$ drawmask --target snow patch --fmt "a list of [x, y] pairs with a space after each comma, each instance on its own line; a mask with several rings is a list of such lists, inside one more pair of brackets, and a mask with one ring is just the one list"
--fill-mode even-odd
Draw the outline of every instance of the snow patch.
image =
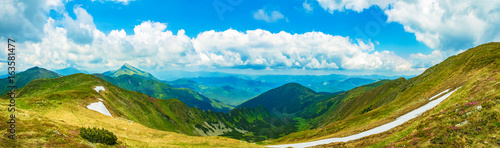
[[430, 98], [428, 99], [431, 100], [435, 98], [435, 97], [439, 96], [444, 93], [449, 91], [451, 89], [448, 89], [444, 91], [437, 94], [438, 95], [433, 96]]
[[102, 86], [96, 86], [94, 89], [98, 94], [100, 90], [105, 91], [104, 87]]
[[101, 101], [93, 103], [92, 103], [86, 107], [89, 108], [87, 109], [93, 110], [108, 116], [112, 117], [112, 116], [105, 106]]
[[269, 147], [308, 147], [337, 142], [345, 142], [362, 138], [368, 136], [380, 133], [387, 131], [404, 123], [414, 118], [430, 109], [431, 109], [450, 96], [457, 90], [462, 87], [460, 87], [444, 95], [432, 101], [431, 101], [425, 105], [406, 114], [401, 116], [394, 121], [360, 133], [346, 137], [334, 138], [325, 139], [321, 140], [302, 143], [290, 144], [280, 145], [276, 145], [266, 146]]
[[104, 101], [100, 98], [97, 98], [101, 101]]

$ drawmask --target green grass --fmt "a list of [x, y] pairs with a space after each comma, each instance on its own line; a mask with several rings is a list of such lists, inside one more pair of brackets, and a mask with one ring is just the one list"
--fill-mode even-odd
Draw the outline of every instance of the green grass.
[[[492, 76], [495, 75], [483, 69], [488, 69], [492, 71], [500, 69], [498, 66], [500, 62], [500, 43], [489, 43], [468, 50], [456, 56], [452, 56], [441, 63], [434, 66], [428, 69], [422, 74], [387, 90], [390, 92], [380, 91], [374, 95], [368, 97], [377, 100], [354, 108], [353, 114], [337, 121], [328, 123], [324, 126], [317, 129], [303, 131], [291, 134], [276, 140], [270, 142], [272, 143], [290, 143], [308, 141], [332, 137], [341, 137], [350, 135], [364, 131], [389, 122], [402, 115], [428, 102], [428, 98], [444, 90], [472, 83], [481, 75]], [[375, 105], [380, 104], [378, 108], [374, 109], [363, 114], [358, 114], [369, 105]], [[358, 143], [363, 143], [366, 145], [353, 145], [356, 146], [367, 146], [366, 143], [372, 143], [377, 140], [366, 140]], [[494, 91], [494, 87], [488, 87], [484, 91]], [[470, 85], [469, 87], [479, 87], [482, 83]], [[387, 102], [382, 98], [388, 98]], [[372, 90], [374, 93], [378, 88]], [[394, 97], [383, 97], [385, 96], [396, 96]], [[494, 125], [492, 121], [490, 124]]]
[[[192, 108], [177, 99], [157, 99], [138, 92], [125, 90], [97, 77], [93, 75], [78, 74], [52, 79], [41, 79], [32, 81], [31, 83], [18, 90], [18, 108], [43, 113], [52, 112], [57, 109], [80, 108], [87, 110], [86, 106], [91, 103], [98, 101], [97, 98], [103, 99], [103, 102], [113, 116], [127, 119], [141, 124], [147, 127], [159, 130], [170, 131], [190, 135], [218, 135], [219, 130], [233, 130], [238, 129], [247, 132], [237, 132], [242, 136], [248, 135], [256, 137], [264, 137], [263, 141], [268, 138], [276, 138], [281, 133], [291, 133], [289, 126], [294, 126], [284, 123], [275, 116], [262, 107], [233, 109], [228, 113], [223, 113], [210, 111], [206, 111], [196, 108]], [[96, 86], [104, 86], [105, 90], [98, 93], [92, 89]], [[211, 129], [221, 124], [226, 128], [218, 129]], [[7, 100], [7, 94], [1, 97]], [[74, 107], [67, 107], [69, 105]]]
[[[390, 136], [371, 146], [378, 147], [392, 145], [397, 146], [408, 145], [412, 145], [424, 147], [461, 147], [465, 145], [473, 147], [494, 147], [500, 145], [500, 138], [496, 137], [500, 132], [500, 128], [497, 124], [500, 119], [500, 95], [497, 93], [500, 89], [500, 83], [496, 80], [500, 80], [500, 73], [498, 64], [492, 67], [483, 69], [467, 83], [454, 95], [443, 102], [430, 113], [425, 115], [410, 125], [400, 133], [390, 135]], [[480, 105], [481, 109], [477, 109]], [[467, 123], [462, 125], [459, 123]]]
[[101, 78], [111, 83], [120, 87], [128, 90], [140, 92], [155, 98], [162, 99], [173, 99], [173, 98], [181, 100], [184, 103], [191, 107], [195, 107], [199, 108], [203, 110], [210, 110], [220, 112], [228, 112], [232, 107], [225, 104], [216, 100], [206, 97], [190, 89], [186, 88], [175, 88], [169, 85], [159, 81], [155, 80], [148, 79], [142, 76], [136, 75], [123, 75], [116, 77], [112, 77], [101, 75], [96, 75]]

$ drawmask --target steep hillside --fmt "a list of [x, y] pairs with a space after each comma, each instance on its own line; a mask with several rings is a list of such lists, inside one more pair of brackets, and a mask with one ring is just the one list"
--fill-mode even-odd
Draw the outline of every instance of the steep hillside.
[[[186, 136], [190, 135], [207, 134], [215, 135], [213, 131], [234, 130], [233, 126], [212, 123], [208, 121], [216, 120], [213, 112], [204, 112], [198, 109], [190, 108], [178, 100], [174, 99], [167, 100], [152, 98], [146, 95], [117, 87], [95, 76], [82, 74], [77, 74], [53, 79], [45, 79], [35, 80], [18, 90], [19, 94], [16, 100], [16, 128], [17, 140], [8, 140], [6, 136], [0, 136], [0, 147], [96, 147], [109, 147], [101, 144], [90, 143], [78, 135], [80, 127], [103, 127], [118, 135], [118, 143], [115, 147], [220, 147], [256, 147], [245, 142], [221, 137], [206, 137]], [[7, 112], [9, 101], [7, 95], [3, 95], [0, 100], [1, 115], [0, 119], [6, 121], [11, 112]], [[88, 105], [94, 102], [102, 102], [107, 110], [111, 113], [112, 117], [104, 115], [98, 112], [88, 109]], [[3, 135], [7, 135], [7, 129], [10, 125], [3, 121], [0, 126]], [[97, 92], [92, 88], [102, 85], [104, 89]], [[184, 134], [179, 134], [165, 131], [172, 131]]]
[[[348, 109], [363, 109], [362, 106], [350, 104], [359, 99], [356, 99], [365, 94], [373, 89], [383, 85], [387, 86], [390, 80], [382, 80], [374, 83], [361, 86], [345, 92], [343, 92], [328, 99], [323, 101], [320, 101], [307, 107], [300, 113], [296, 119], [298, 121], [299, 131], [321, 127], [325, 125], [334, 121], [344, 119], [335, 115], [342, 114], [348, 114], [353, 113], [348, 111]], [[375, 106], [371, 108], [376, 108]], [[342, 110], [345, 108], [347, 110]]]
[[[19, 88], [23, 87], [30, 82], [37, 79], [52, 78], [62, 77], [61, 76], [61, 75], [43, 68], [35, 67], [28, 69], [27, 70], [16, 74], [15, 81], [15, 85]], [[0, 94], [3, 94], [10, 90], [5, 86], [11, 85], [8, 78], [3, 78], [5, 79], [0, 79], [0, 89]]]
[[178, 99], [190, 107], [195, 107], [199, 108], [203, 110], [210, 110], [220, 112], [228, 112], [232, 107], [218, 101], [206, 97], [190, 89], [186, 88], [175, 88], [162, 82], [156, 80], [152, 80], [138, 75], [123, 75], [116, 77], [112, 77], [96, 74], [101, 78], [113, 84], [125, 89], [140, 92], [153, 97], [161, 99], [170, 99], [174, 98]]
[[273, 89], [263, 93], [252, 99], [243, 103], [238, 107], [253, 107], [261, 105], [265, 107], [266, 109], [280, 113], [291, 114], [296, 113], [301, 111], [308, 106], [312, 104], [329, 98], [327, 97], [297, 83], [289, 83], [282, 86]]
[[138, 75], [148, 79], [155, 80], [159, 80], [152, 75], [152, 74], [145, 72], [130, 65], [126, 63], [121, 67], [121, 68], [117, 70], [104, 72], [103, 75], [109, 76], [112, 77], [118, 77], [123, 75], [127, 75], [131, 76], [132, 75]]
[[[18, 98], [16, 101], [18, 108], [44, 114], [49, 112], [57, 114], [56, 110], [75, 113], [75, 115], [88, 113], [86, 106], [92, 103], [98, 102], [102, 102], [113, 117], [118, 117], [142, 124], [147, 127], [159, 130], [170, 131], [191, 135], [200, 135], [205, 136], [222, 135], [252, 141], [261, 141], [270, 138], [277, 138], [278, 133], [289, 133], [293, 131], [293, 125], [287, 125], [282, 122], [275, 116], [262, 107], [250, 108], [241, 108], [235, 109], [227, 114], [218, 112], [209, 111], [205, 111], [195, 108], [191, 108], [180, 101], [176, 99], [159, 99], [153, 98], [135, 91], [129, 91], [114, 85], [93, 75], [79, 74], [72, 75], [53, 79], [42, 79], [33, 81], [24, 87], [18, 90]], [[97, 86], [103, 86], [104, 90], [97, 93], [93, 88]], [[7, 94], [1, 96], [7, 101]], [[83, 123], [91, 125], [92, 124], [79, 120]], [[260, 129], [268, 129], [263, 131]]]
[[405, 87], [403, 84], [407, 81], [405, 78], [400, 78], [392, 81], [386, 80], [366, 86], [369, 87], [375, 87], [357, 96], [353, 97], [347, 97], [343, 98], [339, 104], [338, 108], [330, 108], [330, 112], [327, 112], [316, 120], [321, 120], [320, 122], [322, 125], [330, 123], [334, 121], [345, 119], [352, 116], [366, 113], [372, 110], [382, 106], [394, 100], [396, 97]]
[[[432, 147], [439, 146], [443, 144], [451, 144], [455, 146], [460, 146], [472, 144], [476, 147], [489, 147], [498, 143], [496, 137], [491, 138], [492, 134], [498, 134], [498, 132], [477, 131], [487, 128], [491, 131], [499, 131], [496, 122], [499, 118], [498, 113], [498, 105], [489, 104], [498, 100], [498, 81], [496, 81], [499, 76], [500, 62], [500, 43], [488, 43], [468, 50], [458, 55], [450, 57], [444, 61], [428, 69], [424, 73], [405, 82], [398, 80], [393, 80], [394, 87], [389, 87], [387, 93], [378, 87], [374, 89], [370, 98], [382, 100], [383, 101], [362, 101], [354, 104], [364, 104], [361, 108], [354, 109], [351, 114], [342, 115], [348, 118], [329, 123], [321, 128], [294, 133], [273, 142], [288, 143], [321, 139], [332, 137], [343, 137], [364, 131], [392, 121], [398, 117], [411, 111], [429, 102], [430, 98], [448, 89], [452, 90], [461, 86], [455, 93], [435, 108], [414, 119], [407, 123], [396, 128], [391, 131], [352, 142], [332, 144], [328, 146], [367, 146], [375, 143], [379, 146], [397, 146], [421, 144]], [[481, 113], [471, 114], [474, 108], [483, 105], [488, 105], [488, 109], [484, 109]], [[366, 109], [368, 104], [381, 106], [375, 109]], [[488, 121], [478, 117], [485, 114]], [[474, 127], [476, 132], [469, 131]], [[430, 121], [429, 119], [436, 119], [440, 120]], [[461, 119], [454, 115], [462, 116]], [[467, 126], [459, 127], [467, 124]], [[462, 114], [469, 113], [469, 115]]]

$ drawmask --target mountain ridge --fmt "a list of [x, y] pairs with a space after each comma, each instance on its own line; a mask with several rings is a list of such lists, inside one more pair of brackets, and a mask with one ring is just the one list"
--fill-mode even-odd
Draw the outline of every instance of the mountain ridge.
[[129, 63], [124, 63], [119, 69], [111, 71], [107, 71], [101, 74], [112, 77], [118, 77], [122, 75], [139, 75], [144, 77], [148, 79], [157, 80], [159, 80], [151, 74], [141, 70], [128, 64]]

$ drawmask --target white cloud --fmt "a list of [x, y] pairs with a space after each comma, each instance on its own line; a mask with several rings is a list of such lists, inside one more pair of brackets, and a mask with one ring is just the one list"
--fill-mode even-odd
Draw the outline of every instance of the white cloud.
[[500, 1], [480, 1], [458, 0], [393, 0], [385, 1], [363, 0], [356, 0], [352, 1], [342, 0], [338, 1], [334, 0], [317, 0], [322, 8], [331, 13], [335, 11], [342, 11], [347, 9], [359, 12], [372, 6], [376, 5], [383, 9], [388, 17], [388, 22], [396, 22], [402, 24], [406, 32], [414, 33], [417, 40], [425, 44], [432, 49], [441, 50], [464, 50], [482, 44], [486, 42], [499, 41], [500, 35], [500, 18]]
[[387, 8], [389, 4], [397, 0], [317, 0], [319, 4], [322, 8], [326, 10], [330, 13], [334, 13], [336, 11], [353, 10], [359, 12], [363, 11], [363, 10], [368, 8], [373, 5], [376, 5], [382, 8]]
[[[101, 1], [99, 2], [109, 1], [117, 3], [122, 3], [123, 5], [127, 5], [130, 3], [128, 2], [134, 1], [136, 0], [97, 0], [97, 1]], [[96, 1], [94, 0], [91, 1]]]
[[303, 2], [303, 7], [306, 11], [307, 12], [312, 12], [313, 10], [312, 4], [306, 2], [308, 1], [306, 0]]
[[278, 10], [273, 11], [269, 14], [262, 9], [259, 9], [259, 10], [253, 13], [253, 15], [254, 19], [258, 20], [262, 20], [268, 22], [275, 22], [281, 19], [283, 19], [285, 18], [283, 14], [280, 13], [282, 12], [276, 11]]
[[24, 42], [19, 46], [24, 50], [20, 55], [24, 64], [24, 69], [34, 66], [42, 66], [51, 69], [60, 69], [74, 64], [96, 70], [103, 70], [119, 66], [126, 62], [132, 64], [151, 69], [160, 69], [165, 70], [172, 67], [205, 67], [247, 69], [310, 69], [334, 70], [341, 68], [348, 70], [361, 70], [365, 69], [389, 71], [401, 71], [410, 70], [411, 64], [390, 51], [374, 52], [374, 46], [372, 42], [353, 41], [347, 37], [334, 36], [318, 32], [310, 32], [302, 34], [291, 34], [286, 32], [272, 33], [260, 29], [241, 32], [230, 29], [222, 32], [210, 31], [203, 32], [195, 38], [190, 38], [184, 34], [184, 30], [179, 30], [176, 35], [166, 29], [167, 25], [162, 23], [147, 21], [135, 26], [134, 35], [127, 35], [124, 30], [113, 30], [107, 35], [96, 29], [92, 29], [93, 42], [86, 44], [76, 43], [67, 37], [68, 29], [55, 26], [55, 20], [49, 18], [44, 27], [44, 37], [41, 42]]
[[446, 58], [449, 56], [445, 53], [439, 50], [434, 50], [432, 53], [425, 55], [421, 53], [414, 54], [410, 54], [410, 58], [412, 63], [414, 63], [412, 67], [412, 68], [417, 69], [425, 69], [430, 67], [441, 62]]
[[60, 0], [39, 0], [35, 1], [31, 0], [4, 0], [0, 2], [1, 7], [0, 12], [0, 30], [0, 34], [12, 38], [14, 38], [18, 41], [34, 40], [39, 41], [41, 38], [40, 34], [43, 34], [43, 26], [46, 22], [49, 10], [53, 9], [57, 10], [64, 9], [63, 4]]
[[[40, 41], [33, 41], [19, 42], [17, 47], [23, 51], [19, 53], [21, 64], [18, 68], [25, 69], [34, 66], [40, 66], [50, 69], [58, 69], [74, 65], [98, 71], [102, 71], [117, 67], [126, 62], [146, 69], [165, 70], [174, 67], [208, 67], [234, 69], [276, 70], [302, 69], [309, 70], [334, 70], [338, 69], [349, 70], [400, 71], [412, 71], [411, 63], [389, 51], [375, 51], [375, 45], [370, 41], [366, 42], [345, 37], [331, 35], [320, 32], [309, 32], [301, 34], [291, 34], [286, 32], [272, 33], [268, 31], [259, 29], [242, 32], [231, 29], [219, 32], [213, 31], [204, 31], [194, 38], [187, 37], [184, 30], [180, 30], [175, 34], [167, 28], [167, 23], [147, 21], [135, 26], [133, 35], [128, 34], [123, 30], [112, 30], [108, 35], [96, 28], [91, 15], [84, 9], [77, 6], [73, 9], [77, 18], [70, 18], [65, 11], [58, 11], [64, 16], [59, 21], [49, 17], [43, 26]], [[74, 35], [88, 37], [92, 41], [88, 42], [80, 41]], [[271, 14], [270, 20], [275, 17]]]
[[365, 43], [359, 40], [357, 44], [352, 42], [348, 37], [334, 36], [318, 32], [310, 32], [302, 34], [292, 34], [284, 32], [274, 33], [263, 30], [251, 30], [244, 32], [240, 32], [231, 29], [223, 32], [208, 31], [200, 34], [193, 40], [194, 49], [203, 57], [203, 64], [219, 67], [233, 67], [252, 68], [256, 69], [269, 67], [273, 69], [281, 68], [318, 69], [336, 69], [340, 67], [346, 69], [371, 69], [394, 70], [402, 71], [405, 70], [410, 70], [411, 64], [393, 53], [388, 51], [370, 53], [374, 50], [373, 42]]
[[495, 41], [495, 36], [500, 35], [500, 20], [496, 18], [500, 18], [500, 1], [480, 1], [476, 2], [464, 0], [457, 0], [453, 1], [445, 0], [438, 0], [434, 1], [413, 1], [409, 2], [403, 1], [399, 1], [391, 5], [392, 9], [385, 10], [389, 22], [397, 22], [403, 25], [406, 31], [415, 34], [417, 40], [422, 42], [433, 49], [450, 50], [458, 50], [470, 48], [486, 42]]
[[84, 44], [85, 44], [89, 43], [93, 41], [93, 30], [95, 30], [95, 25], [93, 21], [93, 17], [84, 9], [78, 6], [75, 6], [73, 10], [76, 16], [76, 19], [71, 18], [68, 14], [69, 13], [63, 13], [64, 17], [62, 21], [60, 22], [68, 32], [67, 33], [68, 38], [72, 40], [77, 43]]

